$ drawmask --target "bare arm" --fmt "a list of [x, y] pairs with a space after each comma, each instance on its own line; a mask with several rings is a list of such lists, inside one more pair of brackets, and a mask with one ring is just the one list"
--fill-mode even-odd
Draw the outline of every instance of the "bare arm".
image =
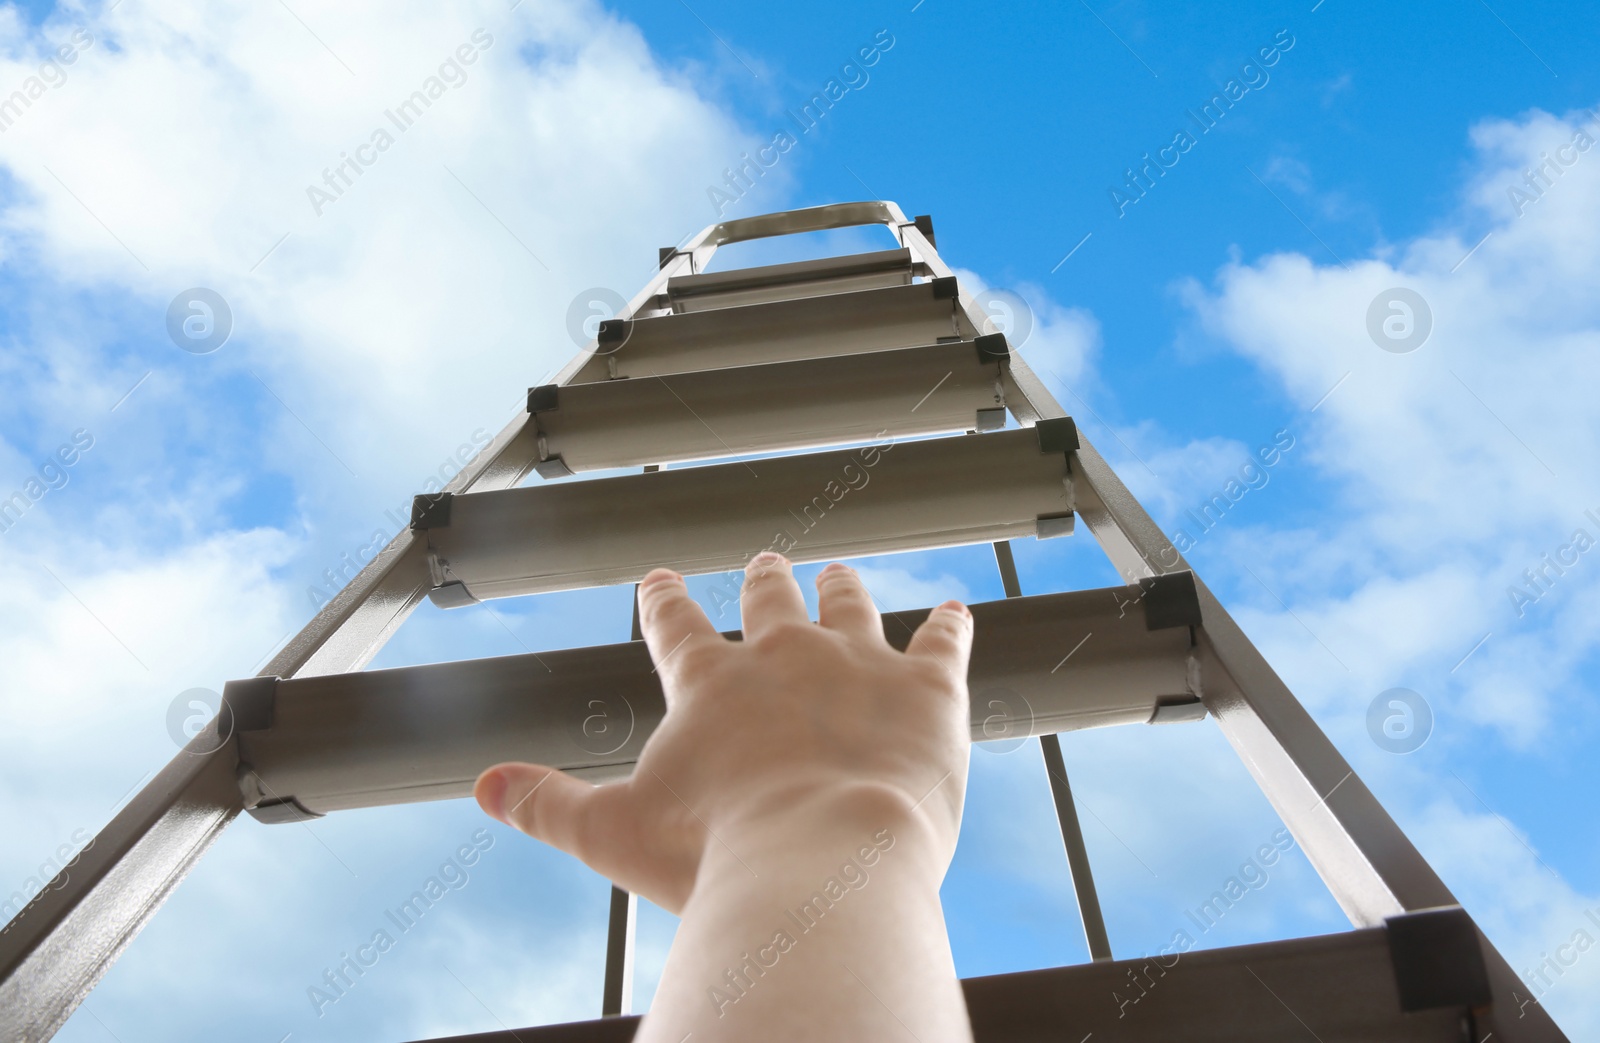
[[487, 812], [581, 859], [600, 873], [683, 918], [651, 1011], [636, 1038], [642, 1043], [765, 1039], [968, 1041], [972, 1038], [937, 895], [958, 834], [969, 752], [966, 675], [972, 632], [970, 613], [956, 601], [936, 608], [901, 654], [884, 639], [879, 613], [853, 571], [835, 563], [818, 575], [820, 624], [811, 623], [787, 560], [763, 554], [750, 563], [742, 596], [744, 641], [731, 643], [719, 635], [674, 572], [656, 569], [640, 585], [641, 626], [667, 695], [667, 713], [626, 782], [594, 787], [547, 767], [504, 763], [480, 776], [475, 793]]

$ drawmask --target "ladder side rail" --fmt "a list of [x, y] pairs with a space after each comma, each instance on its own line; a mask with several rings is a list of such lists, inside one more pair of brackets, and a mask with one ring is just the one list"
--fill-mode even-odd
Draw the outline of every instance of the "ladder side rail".
[[[356, 670], [366, 666], [421, 601], [431, 587], [426, 560], [426, 539], [404, 528], [261, 671], [261, 676], [291, 677]], [[514, 487], [524, 479], [538, 461], [536, 431], [525, 408], [519, 410], [483, 451], [444, 487], [447, 493], [482, 492]], [[715, 244], [704, 245], [717, 226], [706, 227], [691, 242], [688, 253], [678, 253], [660, 265], [644, 288], [633, 297], [619, 317], [632, 317], [663, 293], [670, 278], [693, 271], [692, 259], [703, 251], [705, 260], [715, 251]], [[595, 338], [552, 377], [553, 384], [566, 384], [600, 348]]]
[[[90, 841], [77, 865], [61, 873], [0, 932], [0, 1026], [7, 1038], [48, 1039], [60, 1028], [162, 903], [242, 808], [242, 796], [234, 777], [238, 758], [231, 736], [218, 743], [219, 716], [164, 768]], [[429, 590], [425, 542], [404, 529], [260, 671], [263, 676], [301, 676], [359, 670], [380, 650]], [[509, 487], [522, 479], [537, 460], [536, 446], [524, 433], [528, 416], [522, 410], [447, 487], [450, 492]], [[664, 290], [667, 279], [688, 267], [691, 259], [682, 256], [665, 263], [629, 306], [630, 314]], [[566, 367], [573, 371], [596, 349], [593, 343]]]
[[[262, 676], [289, 677], [356, 670], [365, 667], [422, 600], [431, 586], [426, 561], [426, 539], [404, 528], [261, 671]], [[530, 415], [523, 407], [514, 416], [481, 453], [446, 485], [444, 492], [488, 491], [513, 487], [522, 481], [538, 461], [535, 427], [529, 424]], [[630, 317], [664, 291], [668, 279], [689, 269], [690, 257], [684, 254], [666, 261], [625, 308]], [[598, 340], [593, 340], [555, 376], [552, 383], [565, 384], [597, 352]], [[710, 233], [709, 227], [697, 236], [697, 243]]]
[[[1447, 886], [1353, 770], [1196, 572], [1195, 581], [1204, 623], [1196, 634], [1202, 653], [1215, 667], [1206, 676], [1231, 682], [1224, 690], [1209, 684], [1202, 701], [1355, 927], [1373, 926], [1398, 913], [1458, 904]], [[1081, 432], [1074, 473], [1079, 514], [1121, 575], [1131, 583], [1148, 576], [1192, 569]], [[1494, 1003], [1478, 1020], [1479, 1029], [1498, 1031], [1503, 1039], [1533, 1043], [1556, 1043], [1567, 1038], [1488, 938], [1479, 932]], [[1015, 352], [1006, 365], [1035, 419], [1065, 415], [1060, 405]]]
[[[1453, 895], [1197, 574], [1196, 583], [1204, 623], [1196, 637], [1202, 657], [1216, 663], [1203, 699], [1223, 732], [1354, 926], [1375, 926], [1402, 912], [1455, 904]], [[1081, 434], [1076, 470], [1083, 521], [1098, 538], [1107, 524], [1115, 529], [1125, 544], [1112, 562], [1122, 574], [1151, 575], [1189, 567]]]
[[47, 1041], [67, 1020], [181, 880], [241, 810], [241, 796], [235, 779], [233, 747], [218, 736], [219, 721], [212, 722], [96, 834], [94, 839], [0, 931], [0, 1039]]
[[[1399, 912], [1456, 903], [1447, 888], [1197, 575], [1206, 633], [1203, 645], [1234, 684], [1232, 694], [1209, 687], [1204, 700], [1239, 755], [1355, 926], [1372, 926]], [[1191, 568], [1080, 430], [1074, 473], [1077, 511], [1125, 582]], [[1034, 422], [1068, 414], [1015, 350], [1005, 365], [1009, 376], [1007, 404], [1021, 422]], [[906, 246], [937, 275], [952, 274], [917, 227], [901, 229]], [[963, 290], [959, 299], [973, 324], [990, 333], [993, 324]]]
[[[214, 721], [94, 837], [77, 865], [59, 875], [0, 932], [0, 1025], [8, 1036], [44, 1040], [56, 1032], [225, 827], [238, 816], [243, 801], [234, 777], [238, 757], [231, 737], [208, 752], [195, 752], [206, 739], [217, 740]], [[260, 671], [262, 676], [296, 677], [358, 670], [370, 661], [427, 594], [426, 542], [404, 528]], [[450, 493], [506, 488], [521, 482], [538, 458], [524, 409], [445, 487]], [[687, 252], [667, 259], [625, 309], [630, 317], [664, 293], [668, 278], [702, 269], [720, 243], [788, 232], [760, 230], [785, 226], [783, 220], [761, 224], [725, 223], [702, 230]], [[873, 203], [792, 212], [790, 232], [871, 222]], [[554, 382], [566, 382], [599, 347], [593, 341], [563, 368]]]
[[[1226, 736], [1354, 926], [1374, 926], [1401, 912], [1455, 904], [1454, 897], [1214, 595], [1195, 574], [1204, 622], [1197, 637], [1200, 647], [1221, 668], [1207, 673], [1213, 680], [1203, 698]], [[1120, 574], [1128, 581], [1191, 568], [1080, 430], [1080, 449], [1073, 455], [1079, 514]], [[1062, 414], [1062, 408], [1014, 352], [1009, 364], [1015, 382], [1028, 396], [1033, 409], [1041, 418]]]

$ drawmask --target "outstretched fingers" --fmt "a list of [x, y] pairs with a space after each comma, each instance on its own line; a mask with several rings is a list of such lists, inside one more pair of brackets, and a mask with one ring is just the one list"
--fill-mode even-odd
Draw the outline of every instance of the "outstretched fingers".
[[783, 555], [767, 550], [755, 556], [747, 565], [740, 603], [744, 638], [749, 642], [786, 625], [807, 624], [809, 619], [803, 595], [793, 575], [791, 563]]
[[819, 623], [823, 627], [851, 637], [864, 637], [881, 643], [884, 639], [882, 618], [869, 592], [855, 570], [835, 561], [826, 566], [818, 575], [816, 581], [819, 598]]
[[959, 601], [949, 600], [935, 607], [914, 633], [906, 650], [907, 656], [922, 657], [935, 661], [951, 673], [958, 682], [964, 684], [966, 680], [974, 632], [973, 620], [970, 610]]
[[[675, 677], [673, 661], [687, 645], [709, 641], [724, 642], [701, 607], [689, 596], [681, 574], [660, 567], [647, 574], [640, 582], [637, 594], [640, 611], [640, 628], [657, 671], [664, 679]], [[671, 697], [670, 685], [664, 685]]]

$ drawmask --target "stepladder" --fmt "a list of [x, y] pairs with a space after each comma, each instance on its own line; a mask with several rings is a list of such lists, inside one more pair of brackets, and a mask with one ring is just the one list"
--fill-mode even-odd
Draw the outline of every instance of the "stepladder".
[[[972, 739], [1037, 736], [1091, 962], [963, 980], [977, 1039], [1284, 1039], [1284, 1010], [1326, 1040], [1564, 1040], [1542, 1008], [1519, 1002], [1520, 980], [1218, 601], [939, 256], [931, 218], [908, 218], [894, 203], [860, 201], [722, 222], [662, 254], [650, 282], [550, 381], [527, 390], [526, 408], [442, 492], [419, 495], [403, 530], [255, 677], [228, 683], [219, 716], [106, 826], [69, 878], [43, 891], [0, 935], [0, 1026], [7, 1039], [49, 1039], [205, 850], [242, 811], [268, 825], [386, 805], [465, 797], [480, 770], [501, 760], [537, 760], [598, 783], [626, 776], [667, 709], [636, 626], [630, 642], [383, 670], [363, 669], [424, 598], [442, 608], [636, 581], [660, 564], [690, 575], [731, 571], [765, 548], [802, 563], [976, 544], [991, 544], [1006, 598], [972, 606], [976, 634], [968, 687], [1008, 692], [1011, 698], [973, 707]], [[1103, 920], [1058, 734], [1087, 728], [1205, 721], [1221, 730], [1352, 924], [1346, 933], [1195, 952], [1128, 1025], [1102, 1000], [1147, 961], [1118, 957]], [[613, 890], [600, 1020], [505, 1032], [504, 1040], [628, 1040], [638, 1022], [627, 1009], [636, 901]], [[1009, 541], [1086, 534], [1099, 544], [1124, 582], [1112, 587], [1041, 594], [1025, 591]], [[889, 229], [897, 249], [708, 272], [720, 245], [872, 224]], [[885, 633], [902, 644], [927, 609], [885, 613]], [[1060, 635], [1092, 632], [1096, 638], [1060, 661]]]

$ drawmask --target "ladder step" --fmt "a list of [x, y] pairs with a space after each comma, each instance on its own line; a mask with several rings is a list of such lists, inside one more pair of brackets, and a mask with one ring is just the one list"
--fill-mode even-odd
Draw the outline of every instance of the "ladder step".
[[913, 276], [913, 260], [907, 248], [724, 271], [672, 277], [667, 282], [667, 295], [672, 311], [680, 313], [859, 290], [911, 284]]
[[434, 588], [429, 596], [443, 608], [485, 599], [637, 581], [657, 565], [690, 574], [738, 570], [755, 554], [768, 548], [804, 562], [1071, 532], [1074, 506], [1067, 460], [1079, 443], [1072, 420], [1059, 417], [1028, 428], [737, 462], [472, 494], [418, 496], [413, 505], [412, 529], [426, 530]]
[[[1285, 1040], [1358, 1040], [1364, 1043], [1461, 1043], [1463, 1039], [1463, 1012], [1468, 1003], [1409, 1007], [1396, 981], [1401, 956], [1391, 948], [1391, 934], [1408, 920], [1445, 914], [1466, 921], [1466, 914], [1457, 908], [1395, 918], [1388, 927], [1363, 928], [1344, 933], [1202, 950], [1183, 944], [1146, 957], [961, 979], [975, 1043], [1075, 1043], [1092, 1038], [1128, 1043], [1281, 1043]], [[426, 1043], [629, 1043], [642, 1019], [630, 1016], [432, 1039]], [[1447, 991], [1458, 984], [1450, 971], [1470, 973], [1483, 964], [1481, 944], [1474, 944], [1464, 960], [1447, 951], [1430, 952], [1424, 960], [1444, 974], [1441, 983]], [[1516, 1022], [1510, 998], [1495, 1010], [1498, 1025]]]
[[[536, 760], [596, 781], [625, 777], [665, 711], [657, 675], [643, 641], [403, 668], [287, 679], [257, 678], [229, 683], [224, 692], [238, 739], [241, 785], [253, 814], [267, 821], [286, 821], [308, 813], [467, 796], [481, 770], [502, 760]], [[973, 740], [1008, 739], [1094, 727], [1202, 719], [1200, 666], [1191, 656], [1191, 626], [1200, 620], [1192, 574], [1174, 573], [1136, 585], [1011, 599], [972, 605], [976, 631], [970, 671]], [[889, 642], [902, 650], [928, 609], [889, 613], [882, 618]], [[723, 604], [737, 614], [737, 588]]]
[[981, 340], [691, 372], [669, 377], [647, 377], [531, 389], [528, 408], [540, 437], [538, 470], [546, 479], [589, 470], [724, 457], [746, 453], [808, 447], [974, 429], [999, 429], [1005, 421], [998, 356], [1005, 353], [1002, 337], [997, 351]]
[[972, 339], [979, 333], [957, 306], [955, 279], [949, 278], [908, 285], [840, 293], [715, 310], [603, 321], [594, 353], [568, 383], [583, 383], [625, 377], [653, 376], [800, 359], [829, 357], [864, 351], [921, 346], [949, 338]]

